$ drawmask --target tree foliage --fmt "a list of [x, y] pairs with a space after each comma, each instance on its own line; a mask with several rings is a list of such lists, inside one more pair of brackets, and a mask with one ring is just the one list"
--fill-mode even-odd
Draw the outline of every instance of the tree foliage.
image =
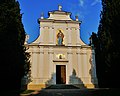
[[[26, 50], [24, 46], [25, 36], [25, 31], [22, 22], [22, 15], [20, 13], [19, 2], [15, 0], [0, 0], [0, 48], [1, 52], [0, 57], [0, 67], [1, 81], [3, 84], [3, 86], [0, 86], [4, 89], [20, 89], [21, 85], [21, 78], [25, 75], [25, 71], [28, 72], [29, 70], [29, 65], [28, 67], [29, 61], [29, 54], [25, 52]], [[26, 69], [24, 66], [26, 66], [27, 65]]]
[[96, 35], [92, 35], [93, 39], [97, 39], [97, 41], [94, 40], [95, 49], [96, 55], [96, 61], [97, 73], [99, 82], [99, 86], [102, 87], [120, 87], [117, 85], [120, 85], [119, 82], [120, 80], [117, 75], [118, 74], [120, 73], [119, 69], [120, 59], [120, 26], [119, 21], [120, 23], [120, 13], [119, 8], [120, 10], [120, 4], [119, 0], [102, 0], [102, 7], [101, 18], [98, 30], [98, 33]]

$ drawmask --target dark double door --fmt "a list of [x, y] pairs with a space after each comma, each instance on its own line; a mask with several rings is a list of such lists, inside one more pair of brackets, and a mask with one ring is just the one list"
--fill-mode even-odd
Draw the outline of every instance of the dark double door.
[[56, 65], [56, 84], [66, 84], [66, 66], [64, 65]]

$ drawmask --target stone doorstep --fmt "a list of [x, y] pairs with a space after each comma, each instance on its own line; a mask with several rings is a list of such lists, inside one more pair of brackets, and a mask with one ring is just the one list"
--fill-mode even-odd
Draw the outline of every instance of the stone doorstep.
[[27, 89], [30, 90], [37, 90], [35, 91], [42, 90], [44, 88], [46, 88], [46, 85], [44, 84], [28, 84]]
[[[27, 89], [28, 90], [37, 90], [35, 91], [41, 90], [47, 87], [49, 87], [44, 84], [28, 84]], [[95, 85], [91, 84], [85, 84], [84, 86], [89, 89], [90, 88], [95, 88]], [[72, 84], [77, 87], [82, 88], [81, 85], [77, 84]]]

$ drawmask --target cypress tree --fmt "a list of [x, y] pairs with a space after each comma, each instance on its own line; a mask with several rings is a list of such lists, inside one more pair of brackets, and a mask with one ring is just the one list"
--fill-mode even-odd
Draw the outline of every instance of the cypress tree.
[[[98, 30], [98, 32], [97, 36], [98, 40], [97, 44], [99, 44], [100, 45], [96, 47], [96, 56], [97, 60], [96, 59], [97, 72], [99, 83], [99, 87], [108, 87], [112, 88], [115, 87], [115, 88], [120, 86], [117, 85], [120, 85], [119, 82], [120, 80], [117, 75], [117, 77], [115, 76], [119, 73], [120, 73], [119, 69], [120, 59], [120, 37], [120, 23], [119, 25], [120, 19], [120, 13], [119, 8], [120, 10], [120, 4], [119, 0], [102, 0], [102, 7], [101, 18]], [[95, 40], [94, 44], [96, 45]]]
[[[9, 89], [13, 90], [14, 89], [20, 89], [21, 85], [21, 80], [24, 75], [25, 75], [25, 71], [28, 72], [29, 68], [28, 63], [29, 65], [29, 54], [25, 52], [26, 50], [24, 46], [25, 36], [25, 31], [22, 22], [22, 15], [20, 13], [19, 2], [15, 0], [1, 0], [0, 3], [0, 48], [1, 52], [0, 57], [1, 61], [0, 66], [1, 82], [2, 82], [1, 88], [9, 90]], [[25, 70], [25, 68], [26, 64], [27, 66]]]

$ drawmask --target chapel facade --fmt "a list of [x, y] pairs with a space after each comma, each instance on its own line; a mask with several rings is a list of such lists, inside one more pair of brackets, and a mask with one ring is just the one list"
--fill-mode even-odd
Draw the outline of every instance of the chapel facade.
[[58, 10], [53, 11], [49, 12], [49, 16], [48, 18], [44, 18], [43, 14], [38, 20], [38, 21], [40, 28], [40, 34], [36, 40], [31, 43], [27, 43], [24, 45], [28, 48], [27, 52], [29, 52], [31, 56], [30, 55], [31, 69], [31, 81], [28, 85], [28, 89], [35, 89], [33, 90], [44, 88], [50, 85], [59, 84], [71, 84], [83, 88], [81, 87], [90, 88], [95, 88], [97, 84], [96, 70], [95, 63], [95, 56], [94, 49], [83, 42], [80, 38], [80, 28], [81, 22], [79, 21], [77, 15], [75, 20], [70, 19], [71, 13], [69, 12], [63, 11], [61, 6], [59, 6]]

